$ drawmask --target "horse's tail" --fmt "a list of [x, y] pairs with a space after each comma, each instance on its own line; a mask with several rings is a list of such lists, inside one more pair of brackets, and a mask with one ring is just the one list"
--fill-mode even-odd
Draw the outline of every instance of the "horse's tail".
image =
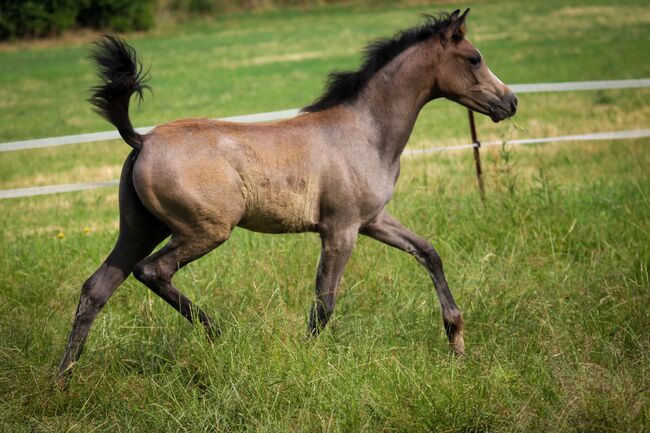
[[96, 65], [101, 82], [91, 89], [92, 93], [89, 102], [93, 105], [96, 112], [115, 126], [125, 142], [138, 151], [142, 147], [143, 137], [135, 131], [129, 117], [129, 102], [132, 95], [137, 93], [140, 103], [143, 97], [143, 90], [150, 88], [144, 83], [148, 80], [147, 73], [142, 71], [142, 65], [134, 49], [119, 37], [108, 35], [96, 42], [90, 58]]

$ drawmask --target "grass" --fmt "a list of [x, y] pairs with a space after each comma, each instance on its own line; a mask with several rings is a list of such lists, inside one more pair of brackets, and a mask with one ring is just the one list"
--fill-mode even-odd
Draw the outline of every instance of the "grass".
[[[444, 261], [448, 280], [466, 319], [467, 356], [458, 360], [448, 353], [434, 289], [425, 271], [409, 256], [362, 238], [344, 276], [334, 322], [317, 340], [306, 339], [306, 316], [311, 298], [319, 243], [315, 235], [262, 235], [236, 229], [230, 242], [181, 271], [174, 281], [219, 321], [223, 335], [213, 344], [132, 277], [118, 290], [96, 322], [69, 388], [56, 388], [52, 376], [64, 345], [81, 283], [110, 250], [117, 234], [117, 193], [112, 189], [0, 201], [0, 432], [278, 431], [631, 432], [648, 431], [650, 375], [650, 241], [650, 139], [628, 141], [552, 144], [522, 148], [495, 148], [483, 150], [488, 196], [484, 206], [477, 199], [471, 152], [452, 152], [404, 159], [402, 173], [390, 210], [417, 233], [433, 240]], [[416, 13], [433, 7], [355, 6], [228, 16], [214, 22], [198, 21], [132, 39], [144, 58], [150, 59], [156, 96], [147, 100], [135, 117], [137, 124], [150, 124], [181, 116], [215, 116], [281, 109], [305, 104], [319, 91], [324, 73], [334, 67], [354, 67], [362, 41], [413, 23]], [[554, 1], [520, 3], [501, 1], [473, 5], [469, 31], [495, 72], [507, 82], [523, 82], [645, 77], [650, 71], [647, 52], [650, 16], [641, 2], [575, 2], [570, 6]], [[85, 44], [3, 47], [1, 54], [0, 95], [3, 106], [1, 141], [108, 129], [82, 102], [93, 77], [84, 58]], [[645, 128], [650, 110], [648, 90], [523, 95], [517, 121], [525, 131], [480, 119], [479, 130], [483, 140]], [[115, 178], [128, 146], [114, 142], [6, 153], [0, 156], [1, 188]], [[409, 146], [422, 147], [466, 141], [465, 110], [438, 100], [425, 110]]]

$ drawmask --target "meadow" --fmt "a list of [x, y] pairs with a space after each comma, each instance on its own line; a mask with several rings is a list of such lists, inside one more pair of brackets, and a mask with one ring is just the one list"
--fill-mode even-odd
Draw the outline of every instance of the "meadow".
[[[577, 142], [518, 147], [506, 144], [508, 139], [648, 128], [650, 89], [520, 95], [520, 110], [514, 122], [493, 125], [488, 118], [477, 118], [481, 140], [504, 140], [503, 146], [483, 150], [487, 197], [483, 204], [477, 195], [471, 151], [459, 151], [404, 157], [401, 177], [389, 208], [407, 227], [432, 241], [443, 259], [449, 284], [465, 317], [467, 354], [460, 359], [449, 354], [433, 286], [426, 272], [409, 256], [362, 237], [344, 275], [333, 323], [316, 339], [306, 338], [306, 319], [312, 297], [319, 246], [318, 235], [262, 235], [239, 229], [225, 245], [179, 272], [174, 282], [218, 321], [223, 334], [213, 343], [132, 277], [121, 286], [95, 322], [82, 357], [67, 388], [57, 385], [54, 372], [64, 347], [82, 282], [102, 261], [117, 237], [117, 192], [115, 188], [0, 201], [0, 432], [294, 432], [377, 432], [640, 432], [650, 430], [650, 139]], [[136, 125], [150, 125], [180, 117], [220, 117], [305, 106], [318, 95], [329, 70], [356, 67], [364, 42], [418, 23], [420, 13], [461, 8], [467, 3], [402, 4], [329, 6], [229, 15], [164, 26], [149, 33], [125, 35], [151, 69], [153, 94], [131, 112]], [[470, 3], [469, 35], [495, 73], [507, 84], [650, 77], [650, 11], [643, 1], [498, 1]], [[0, 142], [110, 129], [84, 101], [95, 77], [86, 56], [94, 34], [78, 34], [59, 40], [0, 44]], [[123, 142], [113, 141], [0, 154], [0, 189], [116, 179], [129, 148]], [[441, 99], [424, 108], [408, 147], [413, 149], [467, 143], [466, 109]]]

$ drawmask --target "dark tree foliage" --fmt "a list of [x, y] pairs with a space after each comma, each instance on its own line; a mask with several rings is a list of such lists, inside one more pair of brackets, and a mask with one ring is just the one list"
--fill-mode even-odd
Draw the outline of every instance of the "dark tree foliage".
[[31, 37], [54, 34], [74, 25], [79, 8], [79, 1], [75, 0], [0, 0], [0, 38], [5, 39], [13, 37]]
[[90, 0], [88, 6], [82, 9], [77, 17], [77, 21], [80, 25], [100, 29], [108, 29], [120, 32], [132, 30], [145, 30], [153, 27], [154, 22], [153, 17], [153, 12], [155, 4], [155, 0]]
[[0, 0], [0, 39], [7, 39], [21, 37], [38, 37], [56, 35], [71, 27], [89, 27], [100, 29], [117, 31], [144, 30], [152, 27], [154, 23], [153, 18], [155, 0]]

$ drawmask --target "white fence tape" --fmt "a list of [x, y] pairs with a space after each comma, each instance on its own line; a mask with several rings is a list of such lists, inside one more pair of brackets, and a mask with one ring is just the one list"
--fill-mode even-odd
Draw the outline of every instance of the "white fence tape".
[[630, 79], [628, 80], [590, 81], [576, 82], [547, 83], [521, 84], [510, 85], [511, 90], [516, 93], [529, 93], [546, 92], [569, 91], [598, 90], [636, 88], [650, 87], [650, 79]]
[[0, 190], [0, 199], [24, 197], [58, 193], [79, 191], [98, 188], [116, 186], [120, 182], [116, 180], [114, 181], [98, 182], [55, 185], [44, 186], [13, 189], [4, 190]]
[[[506, 143], [516, 145], [534, 144], [552, 142], [575, 141], [610, 140], [646, 138], [650, 136], [650, 129], [636, 130], [620, 131], [550, 137], [511, 140]], [[24, 197], [85, 190], [106, 187], [110, 187], [118, 185], [119, 181], [114, 181], [70, 184], [0, 190], [0, 199]], [[463, 144], [463, 145], [440, 147], [435, 147], [423, 149], [407, 149], [403, 155], [419, 155], [437, 152], [472, 148], [475, 144]], [[482, 146], [495, 146], [503, 144], [502, 140], [482, 143]]]
[[[570, 91], [637, 88], [650, 87], [650, 79], [633, 79], [629, 80], [599, 81], [550, 83], [528, 84], [516, 84], [509, 87], [516, 93], [551, 92], [556, 91]], [[8, 142], [0, 144], [0, 152], [66, 145], [116, 139], [120, 137], [117, 131], [100, 132], [47, 138]], [[298, 108], [279, 111], [253, 114], [223, 118], [221, 120], [237, 122], [252, 122], [277, 120], [292, 117], [300, 113]], [[135, 129], [141, 133], [145, 133], [154, 128], [150, 126]]]
[[[644, 129], [642, 130], [632, 130], [607, 132], [550, 137], [508, 140], [506, 144], [514, 145], [539, 144], [553, 142], [578, 141], [618, 140], [621, 139], [634, 139], [650, 137], [650, 129]], [[463, 144], [463, 145], [427, 148], [423, 149], [409, 149], [405, 150], [404, 155], [413, 155], [430, 153], [442, 151], [466, 149], [474, 147], [474, 144]], [[504, 141], [492, 141], [480, 144], [486, 147], [503, 145]]]
[[[120, 136], [117, 130], [100, 132], [37, 139], [9, 142], [0, 144], [0, 152], [39, 148], [100, 141], [107, 140], [119, 139]], [[220, 120], [236, 122], [258, 122], [281, 119], [292, 117], [299, 113], [299, 108], [272, 112], [260, 113], [222, 118]], [[148, 132], [153, 129], [153, 126], [136, 128], [136, 131], [143, 134]]]

